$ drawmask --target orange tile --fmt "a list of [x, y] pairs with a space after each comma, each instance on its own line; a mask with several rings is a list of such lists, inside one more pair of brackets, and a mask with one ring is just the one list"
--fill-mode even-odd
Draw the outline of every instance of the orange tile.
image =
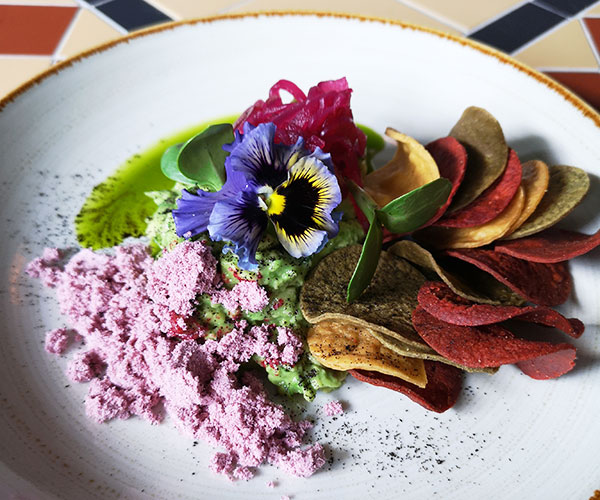
[[78, 53], [121, 36], [121, 33], [94, 14], [86, 9], [82, 9], [75, 18], [67, 36], [58, 54], [58, 58], [65, 58], [70, 57]]
[[600, 73], [596, 72], [587, 73], [585, 72], [547, 72], [547, 74], [571, 90], [597, 109], [600, 110]]
[[600, 18], [585, 18], [584, 21], [598, 52], [600, 52]]
[[0, 56], [0, 73], [2, 76], [0, 79], [0, 98], [16, 88], [23, 83], [51, 66], [51, 58], [47, 57], [34, 57], [28, 56], [24, 57], [8, 56], [4, 57]]
[[395, 0], [382, 0], [367, 2], [363, 0], [326, 0], [316, 0], [251, 0], [229, 10], [229, 12], [244, 12], [276, 10], [281, 11], [297, 10], [334, 12], [379, 17], [407, 22], [440, 30], [446, 32], [460, 35], [461, 33], [449, 26]]
[[579, 20], [574, 19], [555, 30], [513, 55], [518, 59], [532, 67], [555, 68], [559, 67], [570, 68], [598, 68], [598, 63], [587, 37]]
[[0, 54], [52, 55], [77, 11], [75, 7], [33, 6], [7, 5], [0, 5]]
[[42, 5], [57, 6], [79, 6], [75, 0], [1, 0], [1, 4], [16, 5], [31, 5], [38, 6]]

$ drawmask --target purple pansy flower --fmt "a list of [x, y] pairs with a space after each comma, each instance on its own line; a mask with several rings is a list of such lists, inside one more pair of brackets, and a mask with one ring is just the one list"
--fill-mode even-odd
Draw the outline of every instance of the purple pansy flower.
[[184, 190], [173, 215], [178, 235], [188, 237], [207, 231], [212, 241], [228, 241], [239, 259], [239, 266], [244, 269], [255, 269], [257, 264], [255, 257], [256, 249], [270, 221], [282, 246], [294, 257], [305, 257], [318, 251], [328, 240], [337, 234], [339, 218], [332, 216], [332, 211], [341, 203], [341, 193], [331, 165], [330, 155], [317, 148], [312, 154], [304, 150], [302, 137], [292, 146], [274, 143], [275, 125], [271, 123], [260, 124], [256, 128], [246, 122], [243, 135], [237, 132], [234, 142], [222, 148], [230, 153], [225, 162], [226, 181], [219, 192], [207, 192], [200, 190], [195, 193]]

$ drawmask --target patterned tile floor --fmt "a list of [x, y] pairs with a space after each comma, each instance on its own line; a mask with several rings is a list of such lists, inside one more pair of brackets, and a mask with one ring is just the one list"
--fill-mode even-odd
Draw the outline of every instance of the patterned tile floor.
[[577, 93], [600, 110], [600, 0], [373, 0], [366, 2], [359, 0], [76, 0], [0, 0], [0, 97], [46, 68], [81, 51], [144, 27], [168, 21], [226, 13], [237, 13], [262, 10], [323, 10], [375, 16], [408, 21], [464, 36], [489, 44], [546, 73]]

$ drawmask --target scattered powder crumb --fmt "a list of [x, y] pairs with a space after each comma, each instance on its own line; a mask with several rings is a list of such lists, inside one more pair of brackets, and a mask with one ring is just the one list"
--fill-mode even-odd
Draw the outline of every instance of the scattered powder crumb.
[[275, 488], [276, 485], [274, 481], [268, 481], [266, 484], [267, 487], [271, 488]]
[[67, 328], [58, 328], [50, 331], [46, 333], [45, 340], [45, 348], [47, 352], [54, 354], [62, 354], [66, 349], [69, 345], [71, 341], [71, 334]]
[[326, 416], [335, 416], [343, 414], [344, 410], [343, 409], [342, 403], [340, 401], [334, 400], [336, 401], [331, 401], [324, 405], [324, 412]]
[[[29, 265], [26, 271], [56, 291], [61, 311], [85, 342], [86, 351], [74, 356], [66, 372], [73, 381], [90, 382], [85, 406], [87, 415], [97, 422], [138, 416], [154, 424], [162, 421], [167, 412], [180, 430], [195, 439], [201, 439], [222, 450], [213, 457], [209, 468], [231, 479], [249, 480], [254, 474], [252, 469], [268, 462], [295, 476], [308, 477], [325, 464], [324, 451], [320, 443], [304, 446], [303, 439], [311, 424], [305, 420], [294, 422], [281, 407], [270, 401], [260, 381], [250, 372], [245, 372], [238, 381], [238, 368], [256, 354], [274, 363], [293, 364], [302, 352], [302, 341], [288, 328], [277, 328], [276, 342], [271, 341], [274, 331], [267, 326], [250, 327], [239, 321], [233, 331], [219, 340], [208, 340], [201, 344], [192, 339], [182, 340], [169, 336], [173, 323], [173, 317], [187, 319], [193, 314], [198, 294], [207, 293], [214, 302], [223, 289], [217, 271], [215, 259], [206, 245], [200, 242], [183, 242], [155, 262], [143, 245], [116, 247], [114, 255], [98, 254], [86, 249], [80, 251], [64, 266], [59, 265], [59, 252], [50, 250]], [[239, 307], [249, 310], [266, 305], [266, 292], [255, 282], [239, 283], [230, 293]]]
[[282, 495], [280, 498], [280, 500], [291, 500], [290, 496], [286, 495]]

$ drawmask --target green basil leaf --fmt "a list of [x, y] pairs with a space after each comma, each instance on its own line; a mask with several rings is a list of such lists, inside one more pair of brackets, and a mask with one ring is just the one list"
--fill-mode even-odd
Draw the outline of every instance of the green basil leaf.
[[383, 137], [372, 129], [366, 126], [361, 124], [357, 124], [358, 128], [365, 134], [367, 138], [365, 152], [365, 159], [367, 167], [366, 175], [374, 170], [372, 162], [373, 158], [376, 154], [384, 149], [385, 145]]
[[166, 150], [161, 157], [160, 164], [161, 170], [166, 177], [175, 181], [190, 185], [195, 184], [194, 180], [187, 177], [179, 171], [177, 160], [183, 144], [175, 144]]
[[356, 202], [358, 206], [365, 216], [370, 223], [374, 220], [376, 211], [378, 208], [378, 206], [368, 193], [359, 186], [352, 180], [348, 179], [348, 187]]
[[439, 178], [395, 199], [376, 212], [378, 220], [391, 232], [398, 234], [408, 233], [414, 231], [429, 221], [444, 204], [447, 200], [452, 188], [452, 183], [448, 180], [444, 178]]
[[202, 132], [189, 140], [182, 146], [177, 158], [177, 165], [180, 172], [185, 177], [192, 180], [202, 188], [216, 191], [220, 189], [226, 180], [224, 162], [229, 153], [222, 149], [222, 145], [233, 142], [234, 138], [233, 128], [230, 123], [212, 125]]
[[360, 256], [347, 288], [347, 295], [346, 299], [348, 303], [355, 301], [369, 285], [375, 273], [382, 247], [383, 233], [382, 228], [376, 217], [371, 223], [364, 242]]

